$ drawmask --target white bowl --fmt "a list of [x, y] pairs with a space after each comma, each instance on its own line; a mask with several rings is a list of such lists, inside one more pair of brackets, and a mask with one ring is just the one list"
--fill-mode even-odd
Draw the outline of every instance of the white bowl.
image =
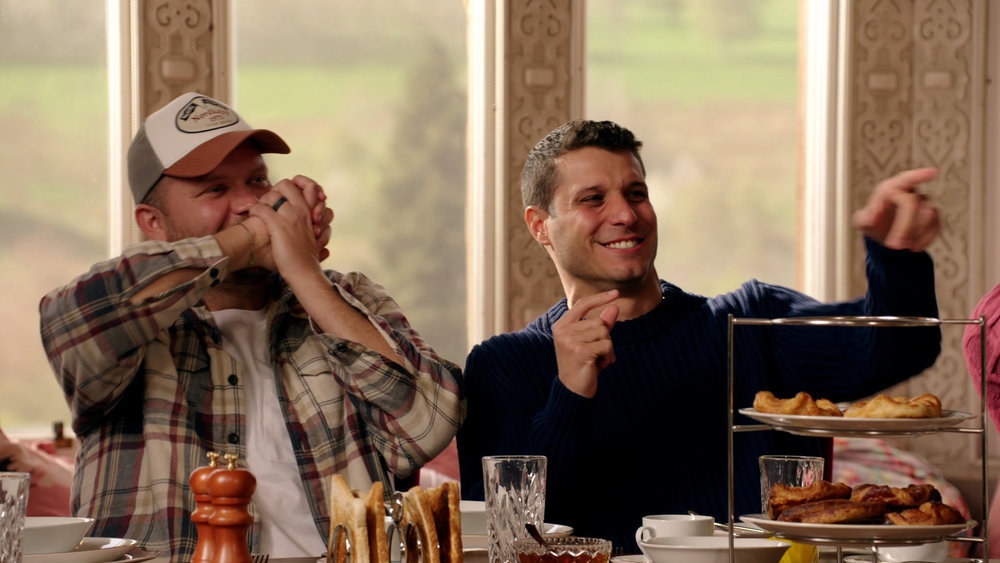
[[92, 537], [87, 537], [73, 550], [62, 553], [24, 555], [22, 563], [104, 563], [118, 560], [127, 553], [136, 548], [138, 544], [137, 540], [127, 539]]
[[26, 517], [23, 531], [22, 552], [25, 555], [52, 553], [61, 553], [71, 551], [79, 544], [91, 528], [94, 522], [94, 518], [60, 517]]
[[487, 525], [485, 509], [485, 501], [460, 500], [461, 523], [462, 535], [487, 535]]
[[[688, 537], [657, 537], [639, 543], [639, 547], [653, 563], [729, 563], [729, 536], [690, 536]], [[754, 538], [734, 538], [735, 561], [739, 563], [778, 563], [791, 544], [770, 539]]]
[[891, 563], [915, 561], [924, 562], [944, 562], [948, 556], [948, 542], [935, 542], [909, 546], [878, 547], [878, 560]]

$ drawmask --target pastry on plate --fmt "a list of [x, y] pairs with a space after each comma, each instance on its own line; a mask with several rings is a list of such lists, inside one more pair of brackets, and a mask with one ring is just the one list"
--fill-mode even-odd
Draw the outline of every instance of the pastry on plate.
[[756, 393], [753, 405], [754, 409], [759, 412], [777, 414], [803, 415], [812, 416], [830, 416], [841, 417], [844, 413], [833, 403], [825, 398], [814, 400], [812, 396], [805, 392], [799, 392], [794, 397], [787, 399], [778, 398], [771, 391], [760, 391]]

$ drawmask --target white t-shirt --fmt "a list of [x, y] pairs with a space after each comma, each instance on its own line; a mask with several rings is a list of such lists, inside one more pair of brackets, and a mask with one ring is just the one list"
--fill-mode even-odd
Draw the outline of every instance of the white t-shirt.
[[260, 551], [274, 557], [314, 557], [325, 553], [326, 545], [313, 519], [276, 391], [275, 368], [271, 361], [265, 310], [255, 311], [228, 309], [214, 312], [214, 318], [222, 333], [224, 350], [244, 366], [243, 381], [246, 400], [246, 431], [244, 439], [247, 450], [246, 465], [256, 478], [256, 489], [253, 495], [253, 501], [261, 520]]

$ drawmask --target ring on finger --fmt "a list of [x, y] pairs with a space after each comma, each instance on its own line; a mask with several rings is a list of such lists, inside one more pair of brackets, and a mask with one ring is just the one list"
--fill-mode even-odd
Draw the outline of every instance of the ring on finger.
[[278, 210], [287, 200], [288, 199], [283, 196], [282, 196], [272, 205], [272, 209], [277, 212]]

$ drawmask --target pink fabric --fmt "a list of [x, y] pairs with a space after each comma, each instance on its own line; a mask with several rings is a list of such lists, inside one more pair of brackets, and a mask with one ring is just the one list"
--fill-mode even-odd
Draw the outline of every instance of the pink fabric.
[[[986, 359], [987, 381], [987, 409], [995, 425], [1000, 426], [1000, 373], [998, 373], [998, 360], [1000, 360], [1000, 284], [998, 284], [982, 298], [974, 310], [971, 318], [985, 317], [986, 344], [987, 348]], [[979, 325], [967, 325], [963, 337], [963, 348], [967, 367], [977, 390], [981, 390], [981, 338]]]
[[[987, 410], [995, 425], [1000, 428], [1000, 361], [1000, 284], [997, 284], [982, 298], [973, 311], [971, 318], [975, 319], [981, 316], [985, 317], [986, 354]], [[967, 367], [977, 391], [981, 392], [982, 386], [981, 327], [977, 325], [967, 325], [963, 338], [963, 348]], [[989, 531], [990, 558], [1000, 557], [1000, 489], [991, 500], [989, 520]]]

